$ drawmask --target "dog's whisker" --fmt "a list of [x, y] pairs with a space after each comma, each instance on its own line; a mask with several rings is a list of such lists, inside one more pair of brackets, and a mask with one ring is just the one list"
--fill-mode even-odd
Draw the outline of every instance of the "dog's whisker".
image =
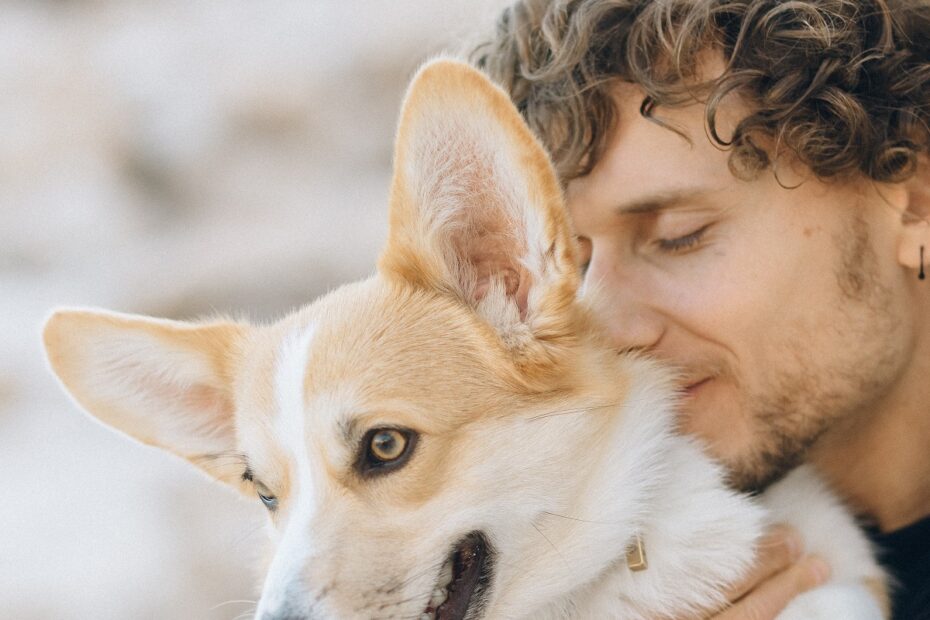
[[[395, 592], [403, 589], [413, 582], [423, 577], [432, 573], [438, 574], [445, 560], [429, 564], [420, 570], [410, 574], [404, 579], [400, 581], [388, 581], [378, 589], [383, 592]], [[379, 604], [395, 608], [423, 597], [423, 593], [415, 593], [411, 596], [388, 603], [383, 602]], [[387, 620], [406, 616], [389, 615], [383, 616], [383, 620]], [[416, 620], [422, 615], [418, 612], [408, 617]], [[382, 620], [381, 616], [374, 616], [371, 620]]]
[[616, 525], [615, 522], [604, 521], [600, 521], [585, 519], [578, 517], [574, 517], [560, 514], [548, 511], [542, 511], [542, 514], [546, 515], [574, 521], [592, 524], [603, 525]]
[[254, 614], [258, 606], [253, 606], [253, 607], [238, 615], [231, 620], [244, 620], [254, 615]]
[[559, 550], [554, 544], [543, 532], [535, 523], [530, 523], [533, 527], [540, 535], [545, 540], [560, 557], [564, 564], [568, 564], [565, 558]]
[[396, 606], [402, 605], [417, 599], [422, 598], [422, 594], [417, 594], [397, 601], [392, 604]]
[[620, 405], [620, 403], [608, 403], [600, 405], [594, 405], [583, 407], [559, 410], [555, 410], [538, 414], [527, 418], [527, 421], [537, 421], [539, 420], [557, 416], [585, 413], [597, 410], [616, 407]]
[[[400, 600], [387, 603], [378, 603], [379, 608], [386, 607], [393, 607], [395, 608], [415, 600], [422, 598], [422, 595], [416, 595]], [[373, 616], [371, 620], [389, 620], [399, 617], [393, 614], [383, 616]], [[420, 618], [420, 611], [409, 617], [416, 618]]]
[[385, 591], [393, 591], [400, 590], [404, 588], [414, 581], [432, 572], [438, 575], [438, 573], [445, 561], [446, 560], [428, 565], [421, 570], [411, 574], [401, 581], [389, 586], [384, 586]]
[[238, 599], [240, 600], [231, 600], [220, 603], [210, 608], [209, 607], [209, 611], [213, 611], [222, 607], [233, 604], [245, 604], [256, 605], [258, 601], [252, 600]]

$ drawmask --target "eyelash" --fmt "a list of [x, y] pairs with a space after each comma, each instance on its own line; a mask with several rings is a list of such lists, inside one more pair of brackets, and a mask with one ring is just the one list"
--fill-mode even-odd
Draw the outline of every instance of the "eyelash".
[[661, 251], [672, 253], [681, 252], [691, 248], [699, 242], [709, 226], [710, 225], [706, 225], [691, 233], [674, 239], [658, 239], [656, 243]]
[[[683, 252], [692, 248], [700, 242], [704, 234], [710, 226], [710, 223], [693, 232], [683, 236], [671, 239], [658, 239], [655, 243], [661, 251], [673, 254]], [[580, 269], [582, 277], [586, 276], [591, 261], [589, 260], [580, 265]]]

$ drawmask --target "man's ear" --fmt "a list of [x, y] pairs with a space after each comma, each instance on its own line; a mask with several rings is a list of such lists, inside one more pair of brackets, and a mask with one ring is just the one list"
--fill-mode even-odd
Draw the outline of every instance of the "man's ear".
[[381, 273], [458, 298], [491, 325], [513, 351], [525, 351], [571, 338], [571, 315], [580, 277], [575, 261], [575, 250], [560, 187], [549, 158], [503, 90], [470, 65], [450, 60], [438, 60], [424, 66], [413, 80], [406, 97], [397, 134], [390, 211], [389, 241], [380, 261]]
[[918, 271], [921, 265], [921, 245], [923, 249], [924, 270], [930, 274], [930, 160], [925, 156], [921, 156], [918, 163], [917, 172], [909, 179], [903, 183], [906, 194], [906, 209], [902, 217], [902, 230], [898, 248], [899, 252], [898, 259], [903, 266]]
[[231, 373], [245, 326], [227, 322], [192, 324], [92, 310], [57, 310], [46, 322], [43, 335], [46, 352], [52, 369], [67, 390], [80, 406], [103, 423], [143, 443], [162, 448], [187, 459], [215, 478], [239, 487], [242, 470], [237, 460]]

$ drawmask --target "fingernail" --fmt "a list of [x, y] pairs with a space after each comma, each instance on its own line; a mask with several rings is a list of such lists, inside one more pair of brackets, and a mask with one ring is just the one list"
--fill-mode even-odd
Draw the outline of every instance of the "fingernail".
[[831, 574], [831, 568], [822, 558], [815, 556], [811, 556], [808, 560], [808, 568], [809, 572], [818, 585], [826, 582], [829, 578]]

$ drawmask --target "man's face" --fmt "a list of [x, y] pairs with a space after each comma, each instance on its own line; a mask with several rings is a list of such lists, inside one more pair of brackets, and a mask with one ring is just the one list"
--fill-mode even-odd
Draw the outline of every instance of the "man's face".
[[882, 188], [863, 182], [821, 182], [783, 160], [749, 181], [738, 180], [728, 169], [728, 153], [713, 146], [704, 133], [703, 105], [657, 110], [657, 116], [686, 134], [691, 141], [639, 115], [643, 92], [629, 84], [617, 89], [618, 123], [607, 150], [590, 175], [569, 182], [567, 196], [575, 225], [588, 261], [584, 289], [608, 326], [612, 343], [619, 349], [644, 349], [681, 369], [685, 394], [681, 427], [707, 440], [712, 453], [729, 465], [735, 486], [746, 489], [762, 488], [798, 463], [806, 449], [833, 424], [851, 424], [885, 395], [903, 373], [911, 346], [909, 309], [904, 301], [902, 271], [896, 262], [894, 224], [900, 217], [881, 194]]

